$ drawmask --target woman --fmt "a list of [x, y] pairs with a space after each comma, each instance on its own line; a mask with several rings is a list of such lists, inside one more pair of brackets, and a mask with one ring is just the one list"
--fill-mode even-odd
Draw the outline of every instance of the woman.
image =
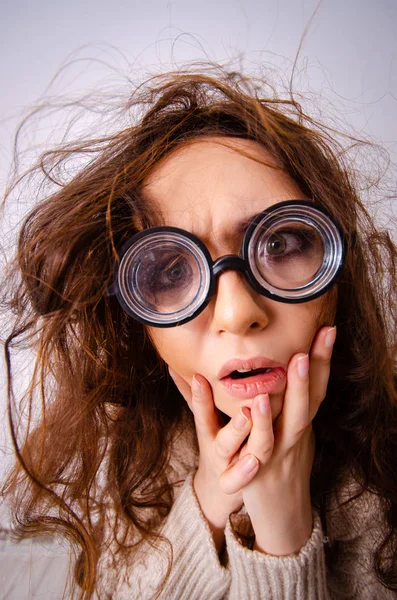
[[75, 568], [83, 599], [96, 591], [100, 598], [319, 598], [323, 597], [390, 598], [396, 589], [396, 512], [395, 265], [396, 250], [389, 236], [376, 230], [358, 196], [337, 144], [301, 111], [298, 103], [263, 98], [238, 76], [211, 76], [182, 73], [152, 81], [133, 96], [128, 110], [145, 113], [137, 123], [108, 138], [45, 155], [40, 168], [56, 183], [61, 162], [92, 150], [94, 158], [84, 169], [38, 204], [25, 221], [20, 234], [16, 268], [22, 279], [9, 298], [18, 320], [6, 343], [11, 378], [10, 347], [26, 337], [37, 349], [36, 367], [25, 401], [42, 409], [40, 423], [20, 437], [11, 393], [12, 426], [20, 466], [9, 481], [21, 533], [44, 531], [67, 536], [81, 552]]

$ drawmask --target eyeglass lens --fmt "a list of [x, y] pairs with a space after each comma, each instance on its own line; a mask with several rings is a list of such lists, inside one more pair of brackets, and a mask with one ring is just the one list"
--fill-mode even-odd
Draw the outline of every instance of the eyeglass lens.
[[293, 290], [307, 285], [312, 282], [323, 263], [324, 257], [324, 246], [321, 234], [315, 227], [294, 221], [285, 221], [268, 228], [263, 228], [256, 234], [255, 245], [255, 267], [263, 279], [276, 288], [283, 290]]
[[147, 250], [143, 247], [134, 259], [134, 268], [131, 273], [132, 279], [130, 285], [134, 285], [135, 291], [142, 303], [147, 305], [151, 310], [160, 313], [174, 313], [185, 307], [189, 306], [194, 300], [199, 292], [201, 284], [201, 268], [196, 256], [192, 252], [176, 239], [166, 242], [159, 240], [151, 244]]

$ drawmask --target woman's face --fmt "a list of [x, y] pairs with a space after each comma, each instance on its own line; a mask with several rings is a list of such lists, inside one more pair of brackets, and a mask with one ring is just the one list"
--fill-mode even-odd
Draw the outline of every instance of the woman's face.
[[[280, 413], [286, 384], [286, 371], [289, 360], [296, 352], [309, 352], [315, 333], [323, 322], [326, 296], [303, 304], [286, 304], [269, 299], [255, 292], [243, 275], [236, 271], [226, 271], [219, 276], [216, 292], [203, 312], [186, 324], [171, 328], [147, 328], [160, 357], [190, 385], [194, 373], [203, 375], [211, 384], [215, 405], [224, 413], [232, 417], [242, 406], [250, 407], [255, 394], [269, 392], [273, 419]], [[274, 161], [260, 145], [252, 141], [229, 138], [206, 138], [186, 145], [164, 159], [152, 172], [145, 182], [144, 193], [162, 218], [160, 223], [181, 228], [193, 233], [203, 241], [214, 259], [227, 254], [239, 254], [245, 226], [253, 216], [281, 201], [305, 198], [298, 186], [284, 171], [277, 169]], [[236, 372], [259, 368], [252, 376]], [[241, 154], [238, 150], [255, 157], [262, 163]]]

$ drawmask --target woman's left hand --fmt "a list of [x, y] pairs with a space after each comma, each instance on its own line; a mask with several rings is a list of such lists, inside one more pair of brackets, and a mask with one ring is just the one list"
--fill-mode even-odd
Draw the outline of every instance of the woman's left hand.
[[282, 411], [273, 424], [268, 395], [259, 395], [254, 399], [251, 410], [252, 428], [246, 445], [242, 451], [255, 455], [260, 461], [259, 471], [253, 480], [243, 488], [243, 499], [255, 533], [255, 549], [270, 554], [279, 556], [298, 552], [309, 538], [312, 531], [312, 519], [310, 489], [310, 477], [314, 456], [314, 435], [312, 431], [312, 421], [326, 393], [330, 370], [331, 355], [336, 333], [336, 328], [323, 327], [318, 332], [311, 347], [310, 356], [303, 354], [295, 354], [288, 363], [287, 384]]

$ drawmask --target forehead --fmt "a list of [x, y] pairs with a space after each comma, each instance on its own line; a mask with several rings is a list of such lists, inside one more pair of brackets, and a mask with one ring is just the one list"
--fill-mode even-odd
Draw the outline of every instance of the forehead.
[[163, 224], [182, 228], [192, 232], [204, 240], [214, 235], [225, 238], [243, 223], [270, 206], [284, 200], [300, 198], [304, 197], [298, 186], [276, 163], [267, 151], [256, 142], [234, 138], [207, 138], [187, 144], [164, 159], [156, 166], [144, 183], [143, 192], [154, 212], [156, 224]]

